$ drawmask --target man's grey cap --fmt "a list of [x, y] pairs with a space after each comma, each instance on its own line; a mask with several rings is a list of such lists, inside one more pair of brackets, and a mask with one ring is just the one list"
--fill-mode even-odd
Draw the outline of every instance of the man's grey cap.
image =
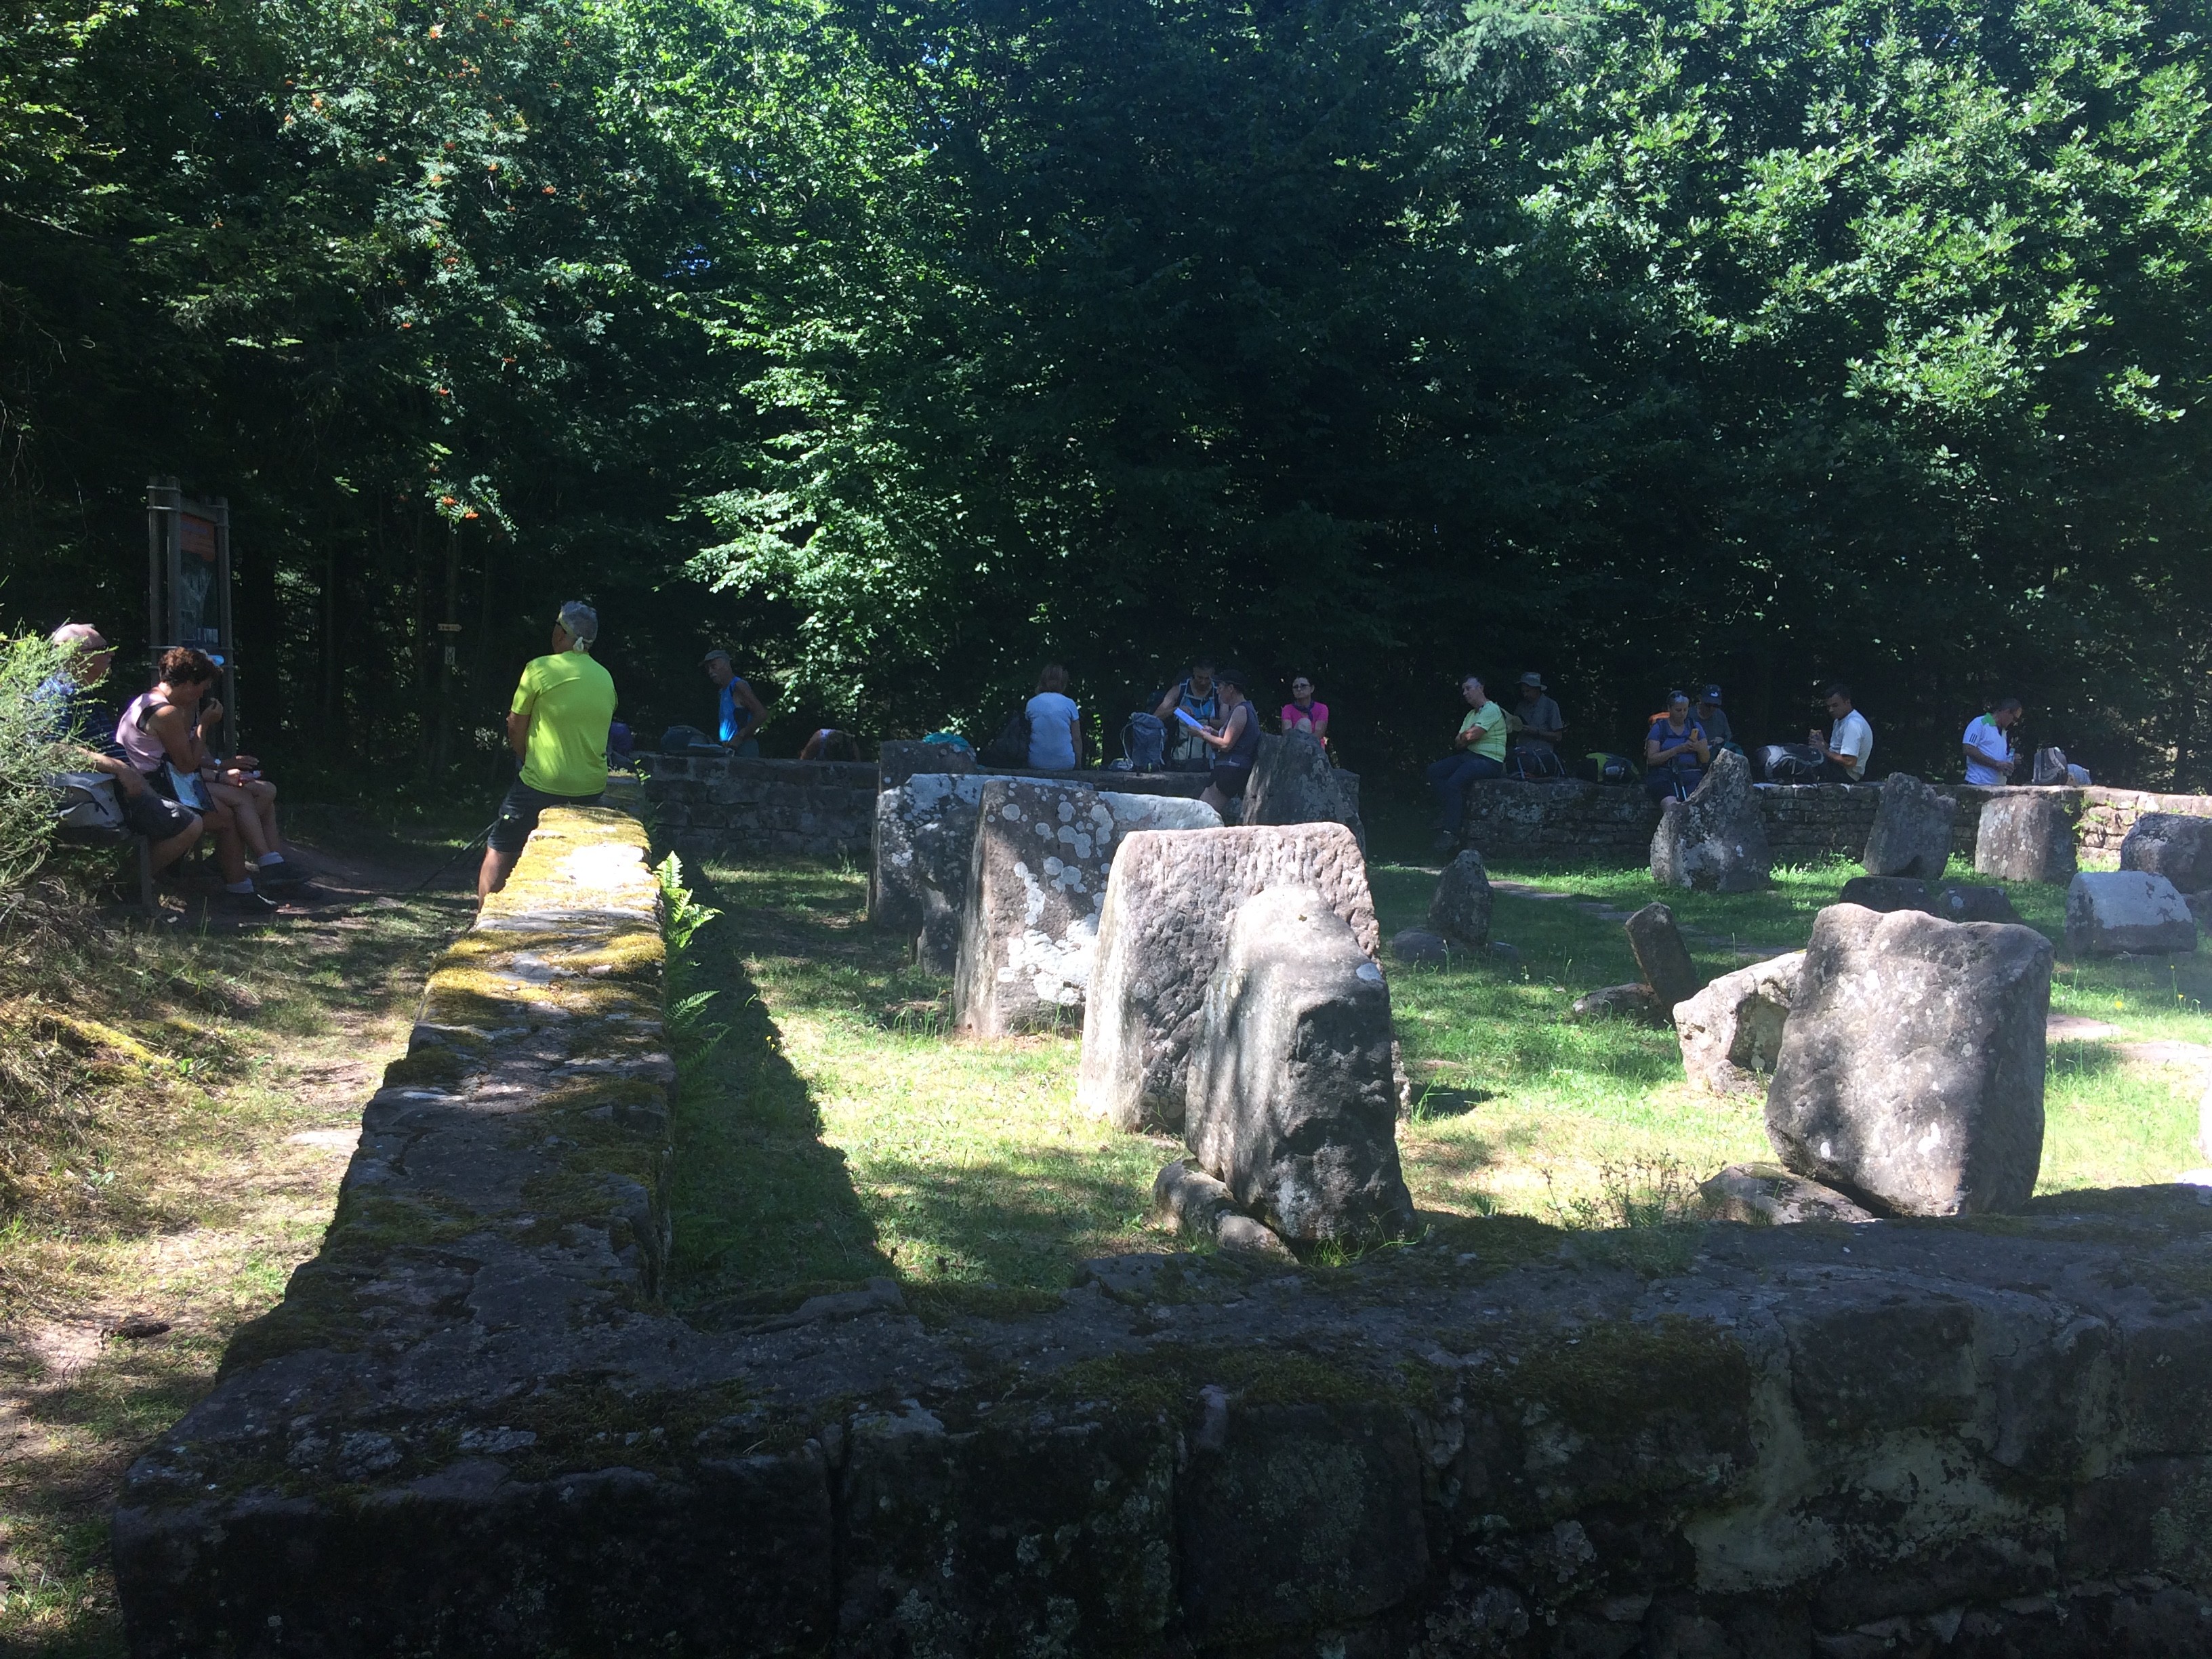
[[558, 623], [579, 645], [587, 647], [595, 641], [599, 628], [596, 610], [583, 602], [572, 600], [563, 604], [559, 612]]
[[717, 660], [727, 663], [732, 662], [728, 651], [720, 648], [711, 650], [702, 659], [701, 665], [702, 668]]

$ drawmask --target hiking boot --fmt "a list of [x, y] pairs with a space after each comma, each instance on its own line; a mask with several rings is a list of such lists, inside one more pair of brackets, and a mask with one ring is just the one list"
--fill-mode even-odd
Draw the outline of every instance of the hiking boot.
[[256, 866], [249, 872], [258, 888], [301, 884], [311, 878], [311, 872], [303, 866], [281, 857], [278, 862]]
[[217, 896], [216, 907], [222, 911], [240, 916], [266, 918], [271, 916], [281, 908], [277, 901], [258, 892], [236, 893], [226, 890]]

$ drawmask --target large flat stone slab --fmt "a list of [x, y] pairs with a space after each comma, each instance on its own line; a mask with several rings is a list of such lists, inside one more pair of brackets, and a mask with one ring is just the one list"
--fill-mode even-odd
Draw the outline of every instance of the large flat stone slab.
[[2069, 885], [2065, 914], [2065, 936], [2069, 951], [2077, 955], [2188, 953], [2197, 949], [2197, 921], [2181, 895], [2165, 877], [2142, 870], [2078, 873]]
[[1115, 863], [1099, 926], [1098, 944], [1085, 1010], [1078, 1096], [1080, 1104], [1126, 1130], [1152, 1123], [1179, 1131], [1182, 1126], [1190, 1046], [1196, 1034], [1207, 984], [1226, 947], [1231, 921], [1243, 902], [1270, 886], [1311, 886], [1350, 927], [1371, 960], [1378, 957], [1381, 943], [1363, 859], [1349, 830], [1335, 823], [1280, 827], [1237, 827], [1171, 836], [1137, 832], [1127, 837]]

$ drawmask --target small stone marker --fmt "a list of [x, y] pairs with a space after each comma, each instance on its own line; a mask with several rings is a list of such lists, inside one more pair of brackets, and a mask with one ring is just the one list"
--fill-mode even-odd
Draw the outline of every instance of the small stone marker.
[[2043, 1142], [2045, 1035], [2052, 949], [2033, 929], [1996, 924], [1954, 924], [1911, 911], [1881, 915], [1856, 906], [1836, 905], [1817, 915], [1765, 1108], [1768, 1139], [1787, 1169], [1893, 1214], [1943, 1215], [2015, 1208], [2033, 1194]]
[[1243, 800], [1239, 823], [1253, 826], [1332, 822], [1345, 824], [1364, 848], [1364, 824], [1349, 805], [1336, 771], [1319, 742], [1310, 732], [1297, 732], [1282, 735], [1263, 734]]
[[1218, 823], [1218, 817], [1203, 803], [1165, 797], [1115, 795], [1083, 787], [1022, 779], [989, 778], [982, 783], [972, 839], [953, 987], [953, 1023], [969, 1035], [993, 1037], [1057, 1026], [1080, 1018], [1109, 873], [1122, 834], [1136, 827], [1158, 828], [1180, 820], [1194, 825]]
[[1662, 1019], [1672, 1019], [1674, 1006], [1695, 996], [1701, 987], [1698, 973], [1668, 906], [1655, 901], [1631, 915], [1624, 925], [1644, 984], [1650, 988]]
[[2001, 888], [1968, 884], [1947, 884], [1932, 896], [1929, 911], [1954, 922], [1980, 921], [2017, 924], [2021, 921], [2008, 896]]
[[1472, 848], [1462, 850], [1443, 869], [1429, 906], [1428, 928], [1462, 948], [1486, 950], [1494, 897], [1480, 854]]
[[2185, 894], [2212, 888], [2212, 818], [2160, 811], [2139, 815], [2123, 842], [2119, 867], [2124, 871], [2141, 871], [2162, 876]]
[[1653, 1020], [1662, 1018], [1656, 1000], [1649, 987], [1638, 982], [1599, 988], [1577, 998], [1571, 1008], [1571, 1018], [1582, 1023], [1619, 1018]]
[[1724, 750], [1715, 756], [1709, 772], [1686, 799], [1662, 801], [1661, 820], [1651, 842], [1650, 860], [1652, 878], [1664, 886], [1731, 893], [1757, 890], [1769, 884], [1772, 859], [1763, 817], [1755, 797], [1750, 762], [1741, 754]]
[[1410, 963], [1448, 963], [1450, 953], [1449, 942], [1438, 933], [1418, 928], [1407, 928], [1394, 935], [1390, 941], [1391, 954], [1399, 961]]
[[1717, 1095], [1760, 1094], [1777, 1061], [1803, 962], [1802, 951], [1771, 958], [1717, 978], [1675, 1009], [1675, 1024], [1686, 1075], [1692, 1085]]
[[1795, 1224], [1808, 1221], [1869, 1222], [1877, 1218], [1842, 1194], [1769, 1164], [1731, 1164], [1702, 1184], [1698, 1191], [1713, 1218], [1761, 1225]]
[[1182, 1126], [1188, 1057], [1210, 980], [1227, 944], [1231, 920], [1246, 899], [1270, 886], [1315, 887], [1351, 927], [1372, 960], [1382, 945], [1359, 848], [1347, 828], [1331, 823], [1276, 827], [1246, 826], [1174, 834], [1132, 833], [1115, 857], [1099, 924], [1097, 951], [1085, 1013], [1078, 1103], [1127, 1131], [1153, 1123], [1176, 1131]]
[[1982, 806], [1977, 832], [1974, 866], [1977, 872], [2005, 880], [2054, 883], [2069, 879], [2077, 869], [2073, 823], [2060, 797], [2051, 792], [2031, 790], [2005, 791], [1992, 797]]
[[2197, 947], [2197, 922], [2174, 885], [2163, 876], [2142, 871], [2077, 873], [2068, 889], [2064, 933], [2069, 951], [2077, 956], [2192, 952]]
[[1314, 888], [1282, 886], [1258, 893], [1237, 911], [1222, 958], [1211, 979], [1188, 1066], [1184, 1137], [1200, 1168], [1221, 1180], [1241, 1210], [1261, 1215], [1285, 1241], [1368, 1241], [1409, 1237], [1414, 1220], [1394, 1139], [1398, 1103], [1388, 986], [1352, 928]]
[[1916, 878], [1863, 876], [1849, 878], [1844, 884], [1838, 901], [1886, 914], [1900, 910], [1932, 911], [1932, 898], [1928, 884]]
[[1861, 860], [1869, 875], [1912, 876], [1932, 881], [1941, 878], [1949, 856], [1956, 803], [1915, 776], [1893, 772], [1882, 784], [1878, 811]]

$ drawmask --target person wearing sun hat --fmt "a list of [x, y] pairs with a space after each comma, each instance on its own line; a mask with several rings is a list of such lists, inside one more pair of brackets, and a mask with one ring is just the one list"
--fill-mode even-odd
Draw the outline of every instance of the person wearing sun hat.
[[1565, 775], [1556, 747], [1565, 735], [1564, 720], [1557, 703], [1549, 696], [1540, 673], [1532, 671], [1519, 677], [1519, 700], [1510, 719], [1514, 761], [1520, 775], [1529, 778]]
[[1735, 741], [1729, 720], [1722, 706], [1723, 690], [1719, 685], [1709, 684], [1704, 686], [1693, 710], [1698, 722], [1704, 728], [1711, 744], [1717, 747], [1735, 747]]
[[489, 836], [477, 883], [480, 900], [501, 889], [546, 806], [595, 805], [604, 793], [607, 776], [606, 746], [618, 698], [611, 674], [589, 655], [599, 629], [595, 610], [573, 599], [562, 606], [553, 627], [549, 653], [532, 659], [523, 672], [507, 721], [508, 741], [520, 764], [519, 777], [504, 799]]

